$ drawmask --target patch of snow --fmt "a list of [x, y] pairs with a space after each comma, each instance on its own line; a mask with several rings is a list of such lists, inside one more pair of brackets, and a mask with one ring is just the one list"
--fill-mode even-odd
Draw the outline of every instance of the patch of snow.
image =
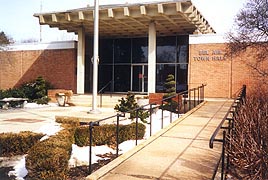
[[58, 107], [58, 104], [56, 103], [40, 104], [34, 103], [26, 103], [25, 105], [24, 103], [24, 108], [35, 108], [50, 107]]
[[24, 178], [28, 173], [28, 172], [25, 166], [25, 156], [27, 155], [23, 156], [19, 161], [18, 160], [15, 166], [14, 167], [14, 171], [10, 171], [8, 174], [8, 176], [16, 176], [16, 180], [24, 180]]
[[[84, 147], [80, 147], [74, 144], [72, 146], [72, 152], [71, 157], [69, 161], [69, 167], [74, 167], [78, 166], [87, 165], [89, 164], [89, 146]], [[115, 150], [112, 149], [105, 145], [102, 146], [93, 146], [92, 149], [92, 164], [97, 163], [98, 160], [102, 160], [105, 158], [102, 158], [96, 155], [110, 153], [115, 153]]]
[[39, 140], [42, 141], [48, 138], [49, 138], [49, 136], [55, 135], [57, 133], [61, 130], [63, 129], [60, 125], [59, 123], [53, 122], [49, 124], [47, 124], [43, 126], [39, 129], [36, 131], [34, 132], [38, 133], [42, 133], [46, 135]]
[[[134, 140], [127, 140], [129, 141], [125, 141], [120, 144], [119, 145], [119, 153], [122, 154], [123, 154], [130, 150], [136, 146], [136, 141]], [[138, 144], [144, 141], [145, 140], [138, 140], [137, 143]]]

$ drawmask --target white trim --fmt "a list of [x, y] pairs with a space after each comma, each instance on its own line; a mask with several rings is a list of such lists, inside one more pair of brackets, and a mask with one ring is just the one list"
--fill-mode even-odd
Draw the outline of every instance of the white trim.
[[225, 36], [221, 35], [213, 34], [201, 34], [196, 35], [189, 35], [189, 44], [209, 44], [213, 43], [211, 44], [220, 43], [228, 43], [228, 41]]
[[77, 44], [76, 41], [54, 41], [56, 42], [38, 43], [30, 43], [16, 44], [10, 45], [5, 48], [5, 50], [10, 51], [18, 51], [35, 50], [45, 50], [62, 49], [76, 49]]

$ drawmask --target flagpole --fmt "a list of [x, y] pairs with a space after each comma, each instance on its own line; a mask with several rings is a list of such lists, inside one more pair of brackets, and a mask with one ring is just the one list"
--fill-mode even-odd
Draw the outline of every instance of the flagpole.
[[97, 109], [97, 99], [98, 81], [98, 65], [99, 57], [98, 53], [99, 49], [99, 0], [94, 0], [94, 41], [93, 58], [93, 83], [92, 100], [92, 111], [91, 109], [90, 113], [99, 113], [101, 112]]

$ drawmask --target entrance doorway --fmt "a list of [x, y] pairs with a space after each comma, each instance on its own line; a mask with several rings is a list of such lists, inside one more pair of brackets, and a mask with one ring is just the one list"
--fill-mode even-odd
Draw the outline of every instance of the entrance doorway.
[[132, 65], [132, 70], [131, 72], [132, 76], [131, 81], [132, 79], [131, 86], [131, 91], [136, 92], [144, 93], [148, 91], [148, 65], [145, 65], [141, 64], [143, 65]]

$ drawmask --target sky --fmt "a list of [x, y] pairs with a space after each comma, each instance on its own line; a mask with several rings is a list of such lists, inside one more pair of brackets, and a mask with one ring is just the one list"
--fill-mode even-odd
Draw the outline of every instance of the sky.
[[[93, 6], [94, 4], [94, 0], [0, 0], [1, 5], [0, 8], [0, 32], [3, 31], [16, 42], [20, 43], [19, 42], [27, 40], [32, 39], [39, 41], [41, 38], [43, 42], [53, 41], [68, 40], [75, 40], [77, 37], [72, 33], [68, 33], [62, 29], [61, 31], [56, 28], [50, 28], [46, 25], [41, 26], [41, 33], [38, 19], [32, 15], [35, 13], [57, 11], [61, 11], [78, 8], [85, 7], [88, 5]], [[235, 16], [243, 6], [246, 2], [246, 0], [192, 0], [192, 2], [219, 35], [223, 35], [229, 31], [232, 27], [234, 23], [234, 18]], [[99, 5], [106, 4], [111, 4], [115, 3], [118, 4], [157, 1], [160, 1], [158, 0], [99, 0]]]

